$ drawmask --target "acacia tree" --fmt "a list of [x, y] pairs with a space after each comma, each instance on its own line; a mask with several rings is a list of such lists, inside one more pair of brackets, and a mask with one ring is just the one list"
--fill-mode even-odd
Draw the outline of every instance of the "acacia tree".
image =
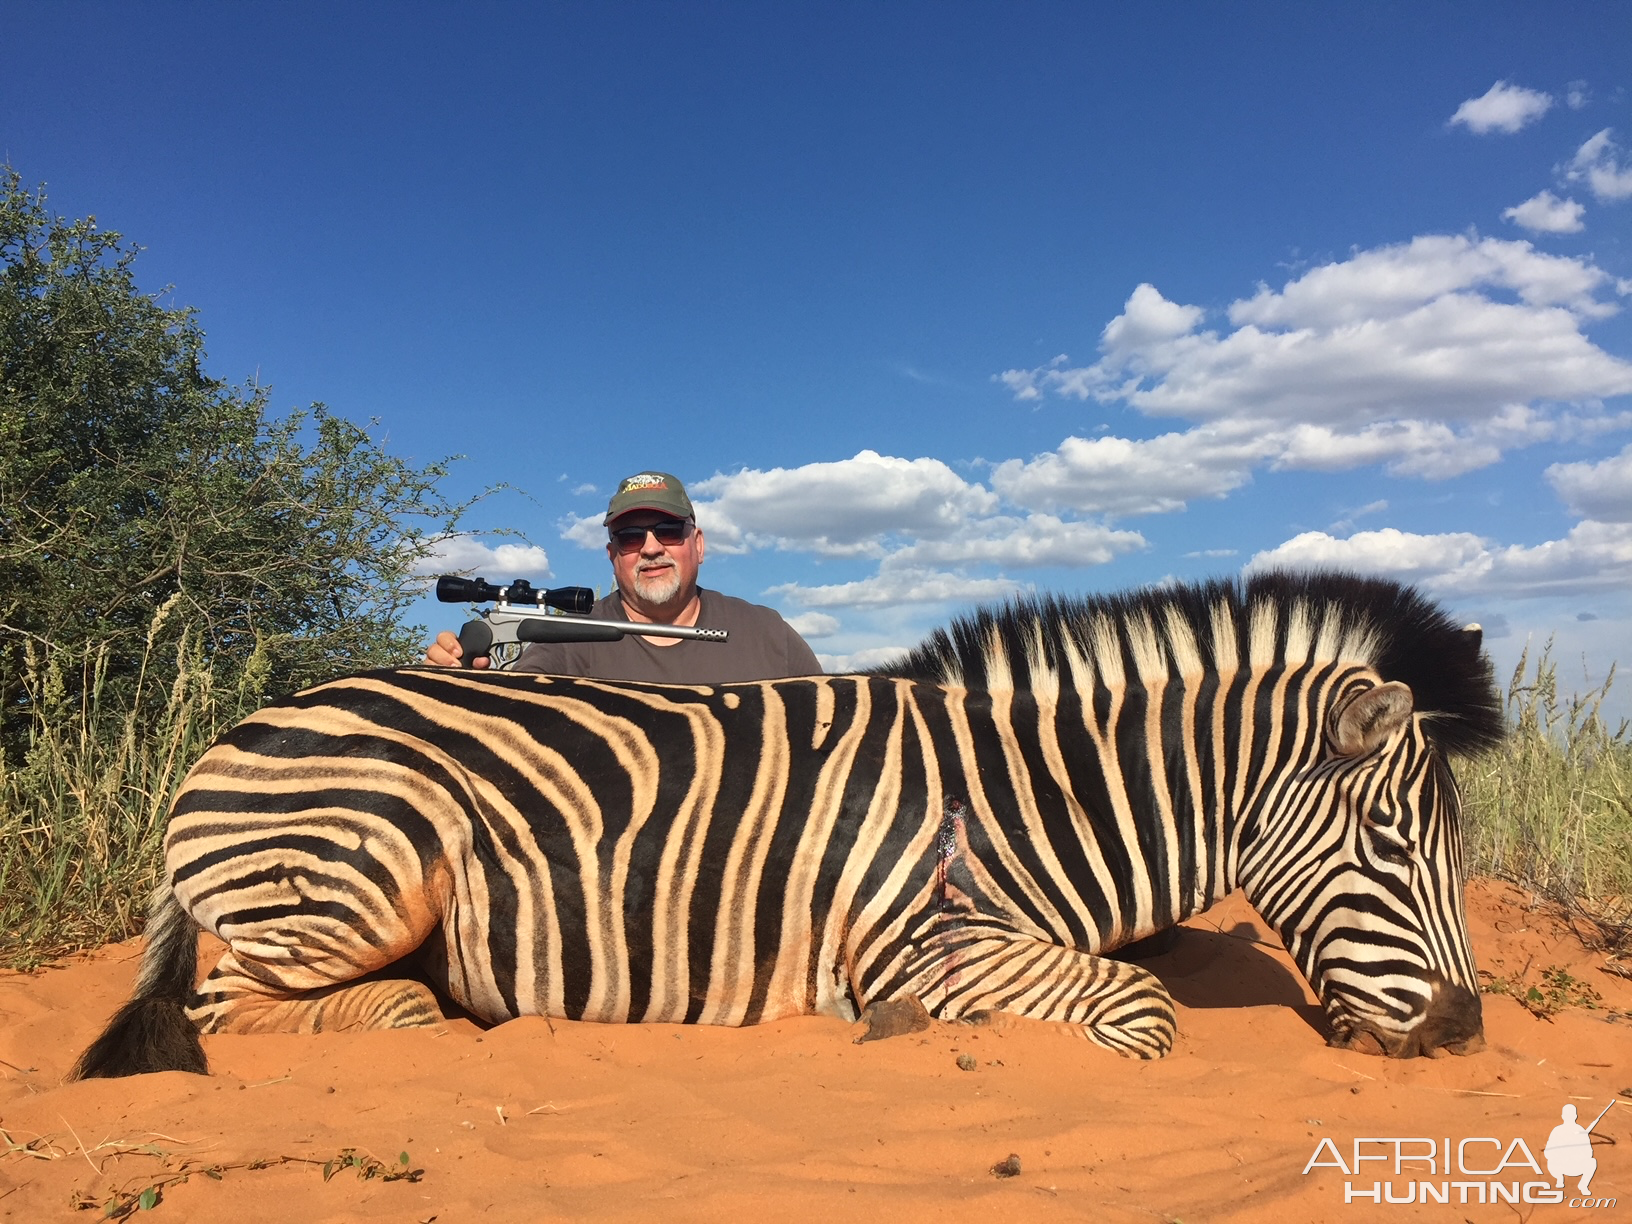
[[90, 219], [69, 220], [50, 214], [43, 190], [29, 191], [10, 166], [0, 167], [0, 764], [19, 762], [39, 710], [26, 673], [49, 659], [69, 711], [95, 678], [101, 698], [136, 692], [135, 679], [161, 637], [191, 633], [216, 679], [234, 683], [254, 659], [260, 692], [285, 693], [342, 671], [405, 662], [417, 656], [422, 630], [397, 619], [420, 589], [414, 566], [454, 527], [465, 505], [450, 505], [437, 488], [446, 464], [415, 467], [387, 453], [367, 431], [319, 406], [275, 420], [264, 387], [232, 387], [204, 373], [204, 334], [192, 309], [161, 305], [164, 294], [141, 293], [132, 274], [138, 249]]

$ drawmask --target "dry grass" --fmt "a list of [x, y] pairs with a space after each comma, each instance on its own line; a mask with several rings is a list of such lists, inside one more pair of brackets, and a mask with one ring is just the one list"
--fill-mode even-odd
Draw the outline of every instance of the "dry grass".
[[202, 655], [197, 635], [183, 633], [174, 659], [154, 657], [154, 641], [171, 605], [164, 606], [154, 618], [133, 709], [106, 709], [105, 652], [82, 659], [85, 699], [71, 699], [57, 661], [29, 652], [26, 685], [31, 720], [29, 749], [20, 768], [8, 769], [0, 759], [0, 966], [28, 969], [67, 953], [130, 936], [141, 928], [149, 895], [159, 876], [162, 834], [172, 795], [193, 763], [218, 734], [258, 703], [257, 678], [263, 671], [252, 662], [237, 690], [221, 693]]
[[1548, 646], [1534, 662], [1522, 656], [1507, 691], [1509, 738], [1495, 754], [1459, 769], [1464, 790], [1467, 860], [1470, 873], [1508, 879], [1598, 924], [1614, 942], [1623, 943], [1632, 932], [1632, 736], [1625, 721], [1611, 729], [1602, 711], [1614, 681], [1614, 667], [1601, 687], [1561, 701], [1556, 666]]

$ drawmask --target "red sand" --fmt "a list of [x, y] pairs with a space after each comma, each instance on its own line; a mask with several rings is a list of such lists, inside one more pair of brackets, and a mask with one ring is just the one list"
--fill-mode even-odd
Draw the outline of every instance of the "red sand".
[[[1499, 976], [1563, 966], [1603, 995], [1601, 1010], [1570, 1009], [1544, 1022], [1507, 997], [1486, 996], [1487, 1051], [1474, 1057], [1391, 1061], [1326, 1048], [1312, 997], [1248, 905], [1234, 897], [1190, 924], [1175, 950], [1146, 964], [1168, 983], [1180, 1005], [1177, 1050], [1161, 1063], [1128, 1062], [1044, 1025], [982, 1030], [937, 1023], [929, 1032], [855, 1046], [856, 1027], [812, 1017], [748, 1029], [515, 1022], [485, 1032], [463, 1020], [436, 1031], [206, 1038], [211, 1078], [180, 1073], [63, 1085], [61, 1077], [132, 986], [140, 941], [118, 944], [33, 975], [0, 974], [0, 1222], [98, 1218], [109, 1199], [160, 1186], [152, 1221], [440, 1221], [813, 1219], [1198, 1221], [1507, 1220], [1576, 1217], [1568, 1206], [1460, 1205], [1390, 1206], [1344, 1202], [1345, 1182], [1367, 1191], [1381, 1179], [1400, 1197], [1414, 1180], [1447, 1181], [1446, 1170], [1378, 1162], [1355, 1178], [1328, 1164], [1303, 1173], [1323, 1136], [1347, 1162], [1359, 1136], [1449, 1139], [1522, 1139], [1539, 1164], [1562, 1105], [1574, 1101], [1585, 1125], [1619, 1092], [1622, 1099], [1594, 1131], [1599, 1168], [1591, 1191], [1632, 1209], [1632, 983], [1602, 969], [1606, 959], [1510, 887], [1479, 882], [1468, 899], [1478, 963]], [[324, 1181], [321, 1166], [347, 1148], [392, 1165], [405, 1150], [420, 1180], [361, 1179], [349, 1168]], [[1465, 1165], [1487, 1170], [1501, 1159], [1489, 1145], [1470, 1145]], [[1013, 1153], [1021, 1172], [1001, 1179], [990, 1170]], [[1495, 1178], [1552, 1182], [1516, 1165]], [[1448, 1180], [1492, 1181], [1452, 1169]]]

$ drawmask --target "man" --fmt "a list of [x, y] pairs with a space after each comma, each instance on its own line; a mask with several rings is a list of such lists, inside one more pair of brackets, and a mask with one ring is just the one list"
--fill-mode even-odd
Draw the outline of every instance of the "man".
[[[808, 645], [774, 610], [697, 586], [697, 575], [705, 553], [704, 533], [697, 527], [691, 501], [679, 479], [665, 472], [640, 472], [621, 481], [603, 520], [609, 531], [607, 550], [618, 590], [597, 602], [590, 614], [597, 618], [728, 630], [729, 640], [723, 643], [626, 634], [620, 641], [587, 643], [534, 643], [526, 647], [511, 670], [661, 683], [704, 684], [818, 675], [822, 668]], [[444, 630], [427, 652], [426, 662], [440, 666], [456, 666], [462, 653], [455, 634]]]

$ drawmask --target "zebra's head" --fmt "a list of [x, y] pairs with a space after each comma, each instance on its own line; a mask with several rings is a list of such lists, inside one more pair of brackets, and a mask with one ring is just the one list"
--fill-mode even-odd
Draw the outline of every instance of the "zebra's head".
[[1261, 816], [1255, 835], [1242, 851], [1240, 881], [1261, 913], [1277, 930], [1320, 999], [1331, 1027], [1331, 1046], [1397, 1057], [1474, 1053], [1484, 1047], [1479, 989], [1464, 916], [1459, 794], [1441, 746], [1406, 684], [1363, 672], [1350, 674], [1329, 690], [1316, 757]]

